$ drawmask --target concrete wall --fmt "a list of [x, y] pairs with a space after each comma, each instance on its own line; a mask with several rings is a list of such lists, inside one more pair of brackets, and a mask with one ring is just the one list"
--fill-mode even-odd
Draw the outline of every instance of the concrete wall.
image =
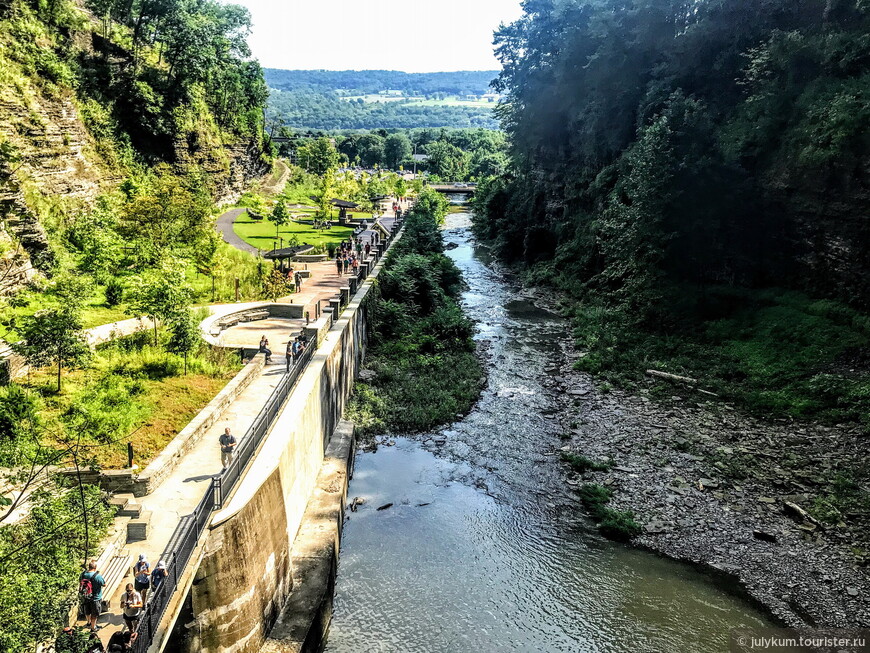
[[290, 552], [323, 465], [325, 451], [333, 432], [339, 424], [355, 378], [365, 354], [367, 333], [366, 312], [362, 306], [372, 286], [372, 279], [381, 271], [378, 265], [334, 322], [297, 384], [234, 493], [213, 519], [203, 558], [192, 586], [190, 600], [196, 620], [186, 626], [190, 635], [182, 649], [207, 653], [259, 653], [292, 588], [294, 571]]

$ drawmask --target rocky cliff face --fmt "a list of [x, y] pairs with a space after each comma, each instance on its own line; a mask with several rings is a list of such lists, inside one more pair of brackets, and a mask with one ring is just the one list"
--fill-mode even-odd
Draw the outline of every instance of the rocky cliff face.
[[[55, 258], [41, 216], [60, 213], [90, 205], [100, 193], [118, 184], [123, 176], [102, 159], [82, 119], [72, 92], [66, 97], [49, 97], [36, 91], [31, 87], [14, 96], [0, 94], [0, 143], [6, 148], [0, 157], [0, 238], [8, 243], [0, 251], [0, 293], [13, 292], [32, 276], [34, 267], [46, 273], [52, 268]], [[243, 143], [215, 147], [193, 148], [185, 141], [176, 145], [176, 165], [181, 172], [185, 167], [198, 166], [210, 178], [216, 202], [223, 203], [234, 201], [252, 179], [268, 172], [268, 167], [261, 159], [261, 152], [255, 143]]]

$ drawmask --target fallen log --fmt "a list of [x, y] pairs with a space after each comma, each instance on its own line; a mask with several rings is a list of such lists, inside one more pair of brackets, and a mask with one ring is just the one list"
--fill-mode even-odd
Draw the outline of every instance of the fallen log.
[[669, 381], [693, 384], [697, 384], [698, 380], [690, 377], [682, 376], [655, 370], [649, 369], [646, 370], [646, 374], [653, 377], [664, 379]]

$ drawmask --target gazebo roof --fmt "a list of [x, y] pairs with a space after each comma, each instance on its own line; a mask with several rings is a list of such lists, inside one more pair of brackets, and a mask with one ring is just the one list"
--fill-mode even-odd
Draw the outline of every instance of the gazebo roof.
[[301, 245], [299, 246], [282, 248], [266, 251], [263, 255], [264, 258], [270, 260], [278, 260], [293, 257], [305, 251], [310, 251], [314, 247], [310, 245]]
[[[331, 205], [341, 208], [358, 208], [359, 205], [356, 203], [344, 200], [334, 198], [330, 200]], [[320, 200], [314, 196], [309, 197], [316, 202]]]

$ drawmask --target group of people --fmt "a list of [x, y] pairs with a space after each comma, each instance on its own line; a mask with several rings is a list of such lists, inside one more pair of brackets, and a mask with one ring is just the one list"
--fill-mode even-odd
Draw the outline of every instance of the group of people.
[[[134, 581], [126, 584], [125, 591], [121, 597], [120, 605], [126, 629], [113, 634], [109, 641], [108, 652], [117, 653], [130, 650], [130, 645], [135, 642], [137, 628], [149, 594], [157, 591], [165, 581], [168, 572], [164, 561], [160, 561], [153, 570], [145, 554], [140, 554], [133, 568]], [[101, 652], [105, 650], [96, 634], [98, 629], [97, 620], [103, 611], [105, 579], [100, 572], [97, 561], [93, 559], [88, 562], [88, 568], [79, 577], [79, 598], [82, 611], [86, 619], [86, 628], [91, 634], [92, 648], [88, 651]], [[78, 636], [74, 628], [65, 628], [56, 642], [55, 649], [59, 653], [71, 648], [77, 640]]]
[[[296, 363], [299, 359], [307, 346], [308, 338], [303, 331], [301, 334], [288, 340], [286, 351], [286, 367], [288, 373], [292, 364]], [[264, 334], [260, 341], [258, 351], [265, 355], [265, 361], [268, 365], [272, 363], [272, 351], [270, 347], [268, 338]]]
[[360, 260], [352, 245], [349, 241], [342, 241], [341, 248], [336, 250], [335, 261], [337, 272], [339, 276], [350, 273], [357, 275], [359, 271]]

